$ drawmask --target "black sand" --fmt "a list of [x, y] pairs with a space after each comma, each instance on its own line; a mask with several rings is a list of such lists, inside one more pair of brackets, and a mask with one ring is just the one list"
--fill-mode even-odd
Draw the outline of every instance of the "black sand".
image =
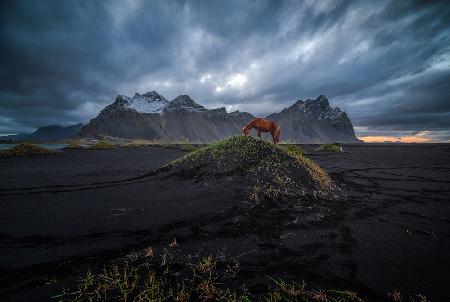
[[69, 285], [88, 269], [101, 268], [105, 262], [151, 246], [157, 255], [176, 237], [180, 256], [193, 254], [214, 255], [226, 258], [235, 258], [240, 264], [239, 278], [255, 292], [269, 279], [265, 276], [302, 280], [314, 286], [355, 290], [370, 301], [384, 301], [391, 290], [414, 294], [423, 293], [433, 301], [445, 301], [450, 299], [448, 291], [448, 274], [450, 267], [450, 154], [448, 145], [365, 145], [342, 146], [347, 152], [334, 154], [312, 152], [316, 146], [302, 146], [311, 153], [307, 155], [331, 174], [333, 179], [346, 189], [349, 197], [340, 202], [314, 199], [257, 205], [245, 201], [246, 188], [238, 174], [219, 179], [211, 178], [167, 177], [150, 172], [185, 153], [179, 150], [153, 147], [94, 151], [65, 150], [62, 154], [40, 158], [0, 159], [0, 270], [0, 300], [5, 301], [37, 300], [46, 301]]

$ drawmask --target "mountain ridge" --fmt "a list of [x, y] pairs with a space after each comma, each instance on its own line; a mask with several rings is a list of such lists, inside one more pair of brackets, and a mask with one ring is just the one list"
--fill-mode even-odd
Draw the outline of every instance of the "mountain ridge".
[[68, 139], [73, 137], [78, 134], [84, 125], [83, 123], [78, 123], [67, 126], [55, 125], [44, 126], [40, 127], [32, 133], [22, 133], [14, 135], [9, 135], [0, 137], [1, 140], [24, 141], [26, 140], [33, 141], [51, 141]]
[[[167, 141], [176, 141], [185, 140], [198, 143], [205, 143], [241, 133], [241, 128], [255, 117], [251, 113], [236, 111], [228, 113], [225, 107], [208, 109], [191, 99], [189, 95], [180, 95], [169, 101], [155, 91], [142, 94], [137, 93], [131, 98], [124, 95], [118, 95], [113, 103], [107, 106], [94, 118], [80, 130], [78, 137], [85, 138], [103, 138], [108, 136], [132, 139], [145, 139]], [[344, 111], [337, 107], [331, 107], [328, 100], [324, 95], [320, 95], [316, 100], [298, 100], [293, 104], [277, 113], [270, 114], [267, 118], [272, 119], [280, 124], [281, 130], [281, 140], [297, 143], [321, 143], [338, 142], [355, 143], [360, 142], [356, 137], [350, 120]]]

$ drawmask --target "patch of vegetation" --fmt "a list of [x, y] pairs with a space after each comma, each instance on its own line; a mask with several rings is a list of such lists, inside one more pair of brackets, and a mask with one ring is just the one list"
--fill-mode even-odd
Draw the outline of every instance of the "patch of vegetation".
[[72, 142], [68, 144], [65, 148], [66, 149], [84, 149], [84, 147], [82, 145]]
[[197, 148], [191, 144], [186, 144], [182, 146], [182, 148], [184, 151], [191, 152], [195, 150]]
[[300, 147], [296, 145], [292, 144], [284, 144], [282, 145], [278, 145], [278, 147], [293, 155], [298, 156], [298, 155], [303, 156], [307, 153]]
[[0, 152], [0, 158], [19, 157], [39, 156], [55, 154], [56, 152], [39, 146], [27, 143], [22, 143], [10, 149], [4, 150]]
[[317, 181], [322, 184], [326, 187], [331, 184], [331, 179], [328, 174], [313, 161], [305, 156], [304, 150], [297, 146], [293, 146], [294, 148], [290, 147], [287, 149], [282, 147], [283, 151], [287, 153], [292, 157], [294, 157], [297, 161], [302, 163], [312, 174], [312, 177]]
[[116, 147], [114, 145], [106, 141], [101, 141], [91, 146], [90, 149], [100, 150], [104, 150], [113, 149]]
[[[245, 301], [268, 301], [272, 302], [285, 301], [323, 301], [338, 302], [363, 301], [354, 293], [349, 291], [325, 290], [311, 290], [306, 288], [304, 283], [287, 282], [282, 280], [267, 279], [273, 283], [273, 287], [267, 287], [265, 292], [257, 296], [250, 293], [241, 286], [235, 287], [231, 285], [236, 276], [238, 266], [230, 265], [211, 256], [200, 258], [197, 263], [186, 263], [183, 268], [177, 267], [177, 271], [173, 271], [172, 267], [167, 261], [167, 252], [161, 256], [161, 263], [155, 265], [148, 262], [137, 265], [132, 265], [127, 262], [109, 265], [99, 274], [95, 275], [89, 272], [81, 279], [75, 291], [65, 290], [62, 294], [51, 298], [61, 301], [162, 301], [228, 301], [232, 302]], [[217, 267], [227, 267], [223, 270]], [[180, 273], [180, 269], [186, 273]]]
[[[145, 254], [146, 262], [138, 264], [132, 264], [127, 261], [107, 265], [99, 274], [94, 274], [89, 271], [79, 282], [75, 290], [65, 289], [62, 294], [52, 297], [58, 301], [156, 301], [160, 302], [171, 301], [187, 302], [192, 301], [214, 301], [247, 302], [251, 301], [282, 302], [294, 301], [305, 302], [365, 302], [355, 291], [308, 288], [304, 282], [290, 281], [279, 279], [273, 279], [267, 276], [267, 284], [256, 294], [248, 291], [246, 286], [239, 279], [239, 263], [215, 258], [211, 255], [197, 258], [198, 261], [182, 263], [170, 263], [171, 253], [165, 249], [158, 260], [154, 259], [153, 251]], [[429, 302], [424, 295], [409, 296], [408, 300], [403, 298], [397, 290], [388, 295], [391, 301], [398, 302]]]
[[316, 150], [316, 151], [323, 152], [340, 152], [340, 148], [339, 144], [326, 144], [319, 146]]
[[217, 177], [236, 174], [244, 175], [252, 187], [249, 198], [257, 202], [266, 199], [275, 200], [287, 195], [303, 195], [308, 194], [317, 195], [325, 195], [336, 188], [328, 174], [312, 161], [304, 156], [300, 149], [289, 147], [278, 147], [268, 142], [255, 139], [249, 136], [235, 136], [224, 140], [219, 141], [198, 149], [173, 162], [164, 168], [168, 170], [172, 169], [181, 171], [178, 175], [184, 174], [192, 176], [196, 173], [200, 174], [198, 167], [209, 167], [203, 172], [215, 175]]
[[407, 299], [398, 291], [396, 290], [388, 294], [388, 298], [389, 297], [391, 301], [396, 302], [430, 302], [427, 297], [421, 294], [420, 294], [413, 296], [409, 295], [409, 299]]

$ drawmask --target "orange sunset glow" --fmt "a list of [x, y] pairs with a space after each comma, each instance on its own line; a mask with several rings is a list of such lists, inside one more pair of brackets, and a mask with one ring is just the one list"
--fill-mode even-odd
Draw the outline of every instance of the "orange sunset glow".
[[363, 136], [358, 138], [362, 140], [365, 142], [391, 142], [412, 143], [426, 143], [431, 142], [431, 138], [429, 138], [421, 136], [405, 136], [401, 137], [391, 136]]

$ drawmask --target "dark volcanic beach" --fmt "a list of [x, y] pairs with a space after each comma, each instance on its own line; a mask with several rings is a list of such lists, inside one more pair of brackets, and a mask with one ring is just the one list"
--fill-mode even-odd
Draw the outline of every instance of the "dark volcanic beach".
[[184, 175], [175, 176], [153, 171], [186, 154], [182, 149], [153, 146], [107, 150], [63, 150], [61, 154], [35, 158], [0, 159], [0, 272], [0, 301], [46, 301], [71, 285], [88, 270], [100, 270], [108, 261], [137, 254], [150, 245], [157, 256], [176, 238], [178, 245], [173, 260], [210, 255], [235, 260], [240, 264], [236, 283], [244, 283], [255, 294], [273, 278], [302, 281], [314, 287], [353, 290], [369, 301], [386, 301], [388, 293], [397, 290], [406, 294], [423, 294], [433, 301], [449, 301], [448, 274], [450, 270], [450, 150], [449, 144], [343, 144], [344, 153], [314, 153], [315, 145], [303, 145], [308, 157], [325, 169], [346, 194], [341, 200], [306, 199], [299, 202], [287, 201], [282, 203], [254, 204], [245, 199], [247, 189], [239, 175], [230, 174], [219, 179], [206, 174], [195, 178]]

